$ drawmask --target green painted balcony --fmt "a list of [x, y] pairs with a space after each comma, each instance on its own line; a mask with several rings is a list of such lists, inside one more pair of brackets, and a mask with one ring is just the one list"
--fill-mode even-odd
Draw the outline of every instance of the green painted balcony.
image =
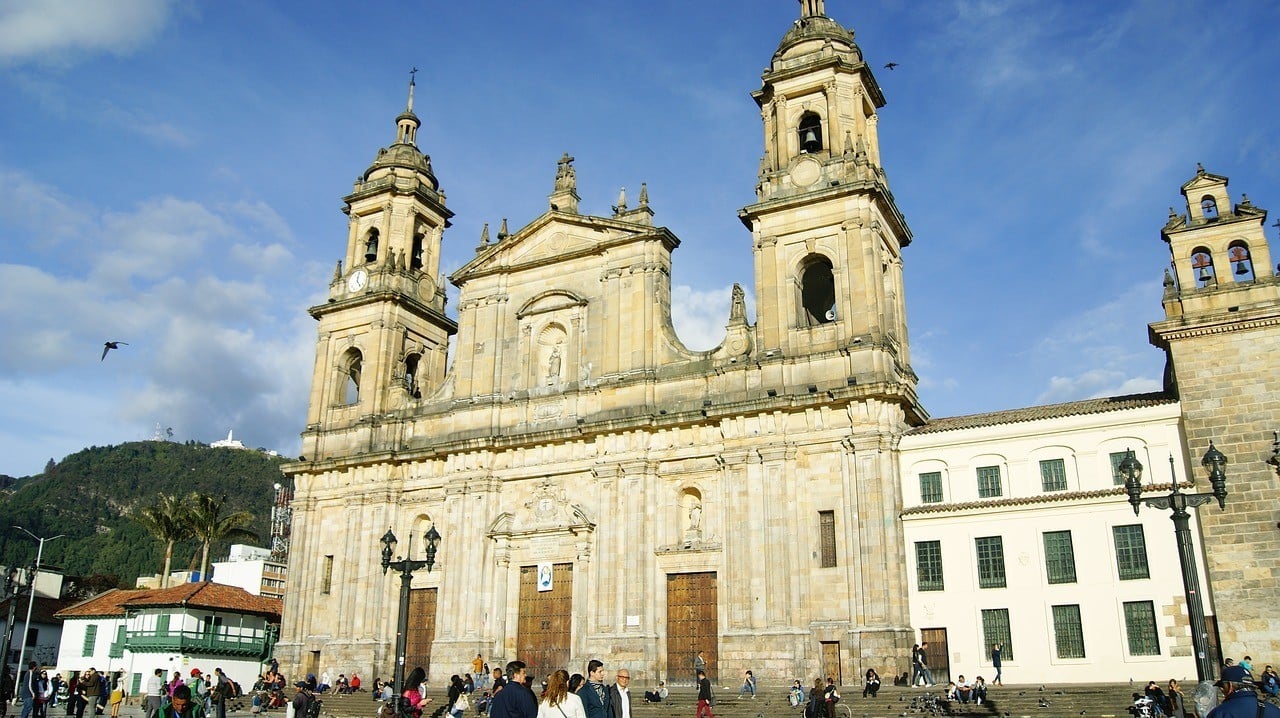
[[127, 634], [125, 647], [135, 653], [177, 653], [191, 655], [231, 656], [238, 657], [266, 657], [268, 650], [268, 637], [264, 635], [231, 635], [224, 633], [172, 631], [131, 631]]

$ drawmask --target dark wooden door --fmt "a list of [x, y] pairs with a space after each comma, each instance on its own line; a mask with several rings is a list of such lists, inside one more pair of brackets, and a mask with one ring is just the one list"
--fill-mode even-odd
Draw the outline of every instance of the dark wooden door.
[[410, 590], [409, 617], [406, 638], [405, 675], [409, 674], [415, 667], [421, 666], [430, 678], [430, 658], [432, 643], [434, 642], [437, 607], [437, 588], [432, 588]]
[[950, 680], [947, 638], [946, 628], [925, 628], [921, 630], [921, 641], [928, 644], [925, 654], [927, 663], [935, 683], [945, 684]]
[[821, 642], [821, 653], [822, 667], [821, 674], [823, 678], [832, 678], [838, 686], [843, 685], [840, 656], [840, 646], [839, 642], [824, 642]]
[[708, 678], [714, 683], [718, 676], [718, 623], [717, 612], [718, 602], [716, 572], [667, 574], [667, 678], [668, 683], [691, 684], [695, 681], [694, 661], [699, 651], [703, 652]]
[[573, 582], [573, 565], [569, 563], [554, 564], [552, 574], [552, 591], [538, 591], [538, 566], [521, 566], [519, 609], [517, 632], [517, 659], [526, 663], [528, 674], [540, 680], [555, 670], [569, 668], [571, 640]]

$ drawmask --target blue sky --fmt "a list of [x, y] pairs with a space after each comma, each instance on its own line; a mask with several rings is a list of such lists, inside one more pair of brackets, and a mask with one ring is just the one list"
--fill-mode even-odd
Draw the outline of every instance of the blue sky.
[[[560, 153], [574, 154], [584, 212], [607, 214], [620, 188], [647, 182], [657, 221], [682, 237], [672, 277], [676, 328], [690, 348], [709, 349], [721, 340], [732, 282], [753, 286], [750, 241], [735, 212], [751, 202], [763, 131], [750, 92], [799, 7], [793, 0], [608, 0], [330, 3], [144, 0], [0, 0], [0, 439], [0, 473], [26, 475], [80, 447], [147, 438], [159, 423], [181, 440], [215, 441], [232, 428], [247, 444], [296, 453], [310, 382], [316, 328], [304, 309], [321, 298], [346, 239], [340, 199], [381, 147], [392, 142], [410, 67], [418, 67], [419, 146], [429, 154], [455, 216], [442, 259], [449, 272], [472, 256], [482, 225], [508, 218], [514, 230], [544, 211]], [[890, 186], [916, 237], [904, 254], [910, 340], [925, 407], [936, 417], [1158, 388], [1164, 356], [1147, 344], [1146, 323], [1160, 318], [1160, 279], [1170, 257], [1158, 231], [1198, 161], [1264, 208], [1280, 204], [1280, 130], [1275, 80], [1280, 74], [1280, 3], [1171, 0], [1123, 2], [827, 0], [827, 14], [852, 28], [888, 99], [878, 127]], [[103, 341], [130, 342], [100, 362]]]

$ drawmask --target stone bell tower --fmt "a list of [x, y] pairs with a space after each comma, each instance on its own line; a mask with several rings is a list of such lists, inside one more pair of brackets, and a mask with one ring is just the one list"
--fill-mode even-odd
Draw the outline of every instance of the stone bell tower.
[[826, 16], [822, 0], [802, 0], [801, 15], [784, 36], [753, 96], [761, 109], [764, 144], [756, 190], [757, 202], [741, 210], [740, 218], [753, 234], [758, 311], [757, 340], [760, 351], [787, 356], [840, 353], [850, 357], [849, 377], [890, 383], [913, 395], [916, 378], [910, 368], [903, 290], [901, 251], [911, 240], [911, 234], [889, 191], [877, 137], [878, 110], [886, 101], [850, 30]]
[[[1280, 278], [1274, 270], [1265, 234], [1267, 212], [1244, 196], [1233, 206], [1225, 177], [1198, 169], [1194, 177], [1181, 187], [1187, 214], [1172, 210], [1160, 235], [1170, 248], [1173, 273], [1166, 271], [1163, 301], [1166, 318], [1149, 326], [1150, 342], [1168, 352], [1168, 386], [1179, 395], [1192, 467], [1197, 468], [1210, 440], [1228, 457], [1226, 506], [1222, 511], [1212, 505], [1198, 511], [1222, 656], [1280, 654], [1280, 617], [1273, 608], [1280, 603], [1280, 527], [1280, 506], [1275, 499], [1280, 492], [1276, 469], [1266, 463], [1272, 451], [1272, 431], [1280, 428]], [[1204, 481], [1204, 473], [1190, 478]]]
[[342, 454], [367, 448], [376, 438], [378, 416], [407, 406], [436, 390], [444, 380], [448, 337], [456, 332], [456, 324], [444, 315], [445, 293], [440, 273], [440, 251], [443, 232], [452, 216], [431, 166], [430, 157], [420, 151], [415, 141], [420, 122], [413, 110], [414, 82], [411, 78], [406, 109], [396, 118], [396, 142], [379, 150], [372, 164], [356, 181], [352, 193], [344, 198], [344, 211], [349, 218], [345, 256], [335, 267], [326, 303], [310, 308], [310, 314], [319, 321], [319, 334], [307, 426], [303, 436], [303, 454], [315, 457]]

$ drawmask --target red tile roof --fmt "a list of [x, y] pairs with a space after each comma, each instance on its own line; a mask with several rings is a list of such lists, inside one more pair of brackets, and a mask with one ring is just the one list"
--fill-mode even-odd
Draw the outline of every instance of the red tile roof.
[[201, 582], [182, 584], [164, 589], [141, 589], [135, 590], [113, 589], [55, 614], [61, 618], [67, 618], [125, 616], [128, 609], [152, 607], [187, 607], [228, 611], [259, 615], [278, 621], [282, 610], [282, 601], [274, 598], [253, 595], [241, 588], [222, 584]]
[[140, 590], [111, 589], [58, 612], [54, 615], [59, 618], [118, 617], [124, 617], [126, 613], [122, 603], [145, 591]]
[[908, 431], [906, 435], [916, 435], [1064, 417], [1140, 408], [1176, 403], [1178, 398], [1162, 392], [1097, 398], [1079, 401], [935, 419], [924, 425]]

